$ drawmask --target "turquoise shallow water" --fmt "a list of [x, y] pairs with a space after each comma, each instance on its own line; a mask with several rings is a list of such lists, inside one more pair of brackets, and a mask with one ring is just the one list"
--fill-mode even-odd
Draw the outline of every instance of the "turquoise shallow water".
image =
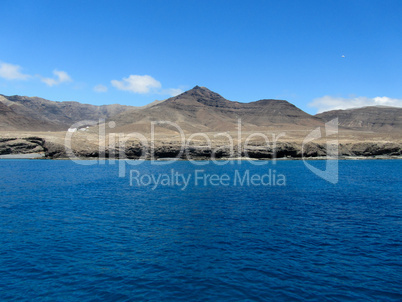
[[[1, 160], [0, 165], [0, 301], [402, 301], [402, 189], [402, 160], [339, 161], [339, 182], [334, 185], [323, 180], [307, 169], [301, 161], [279, 161], [276, 165], [258, 166], [245, 162], [239, 164], [195, 166], [187, 162], [156, 166], [147, 161], [137, 166], [127, 166], [126, 177], [118, 177], [118, 165], [79, 165], [70, 161], [24, 160]], [[269, 170], [286, 178], [285, 185], [234, 185], [235, 174], [265, 175]], [[193, 177], [186, 188], [177, 184], [155, 186], [154, 180], [145, 185], [152, 175], [172, 175], [172, 172]], [[196, 168], [204, 170], [200, 175], [228, 175], [229, 181], [217, 185], [194, 182]], [[134, 176], [144, 176], [142, 184], [130, 178], [130, 169], [135, 170]], [[322, 168], [325, 162], [317, 161], [312, 164]]]

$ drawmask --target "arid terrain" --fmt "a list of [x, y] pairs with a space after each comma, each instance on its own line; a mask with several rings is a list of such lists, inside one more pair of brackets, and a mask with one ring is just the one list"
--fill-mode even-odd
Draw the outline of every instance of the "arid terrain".
[[[156, 101], [146, 106], [136, 107], [117, 105], [98, 106], [81, 104], [76, 102], [54, 102], [35, 97], [7, 96], [0, 95], [0, 156], [4, 157], [21, 154], [32, 154], [48, 158], [67, 158], [73, 155], [82, 158], [165, 158], [180, 157], [185, 159], [230, 158], [240, 157], [261, 159], [276, 158], [318, 158], [328, 155], [329, 146], [336, 146], [338, 155], [346, 158], [361, 157], [398, 157], [402, 155], [402, 109], [390, 107], [367, 107], [355, 109], [330, 111], [313, 116], [308, 114], [285, 100], [266, 99], [248, 103], [232, 102], [204, 87], [197, 86], [192, 89], [172, 98], [162, 101]], [[327, 123], [337, 118], [338, 126]]]

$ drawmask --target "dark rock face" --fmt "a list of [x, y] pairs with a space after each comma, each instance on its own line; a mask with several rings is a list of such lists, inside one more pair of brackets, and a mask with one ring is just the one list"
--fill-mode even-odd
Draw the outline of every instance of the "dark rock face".
[[339, 118], [339, 125], [345, 128], [360, 130], [379, 131], [383, 132], [394, 131], [402, 131], [402, 108], [390, 107], [373, 106], [371, 107], [366, 107], [354, 109], [342, 110], [334, 110], [315, 115], [326, 122], [335, 118]]
[[402, 155], [402, 148], [401, 144], [393, 143], [356, 143], [345, 146], [349, 149], [351, 155], [360, 156], [373, 156], [382, 155], [397, 156]]
[[[143, 147], [139, 145], [129, 146], [123, 150], [115, 149], [106, 151], [101, 157], [111, 158], [144, 159], [155, 159], [174, 158], [204, 160], [217, 159], [246, 157], [244, 158], [260, 159], [289, 158], [295, 159], [323, 157], [327, 156], [327, 148], [326, 144], [310, 143], [304, 146], [297, 143], [278, 143], [275, 148], [265, 146], [267, 145], [254, 146], [250, 148], [240, 150], [235, 146], [233, 150], [224, 147], [220, 148], [213, 148], [201, 146], [193, 146], [187, 147], [181, 150], [181, 146], [168, 144], [155, 146], [151, 155], [151, 149]], [[370, 142], [366, 143], [360, 143], [338, 144], [338, 154], [340, 158], [357, 157], [394, 156], [402, 156], [402, 144], [394, 143], [377, 143]], [[74, 154], [79, 157], [99, 157], [99, 150], [75, 150]], [[59, 145], [58, 148], [47, 149], [45, 154], [49, 157], [65, 157], [65, 152]]]
[[57, 159], [58, 158], [67, 158], [66, 149], [65, 151], [65, 146], [51, 142], [45, 141], [43, 145], [44, 151], [47, 158]]
[[44, 154], [48, 158], [66, 158], [65, 146], [46, 141], [45, 139], [38, 137], [29, 137], [27, 138], [0, 138], [0, 155], [5, 155], [28, 154], [35, 153]]
[[[98, 148], [73, 149], [74, 155], [80, 158], [96, 158], [100, 157], [104, 158], [151, 159], [175, 158], [208, 160], [209, 159], [233, 158], [242, 157], [257, 159], [290, 158], [296, 159], [322, 157], [327, 155], [325, 144], [311, 143], [304, 146], [297, 143], [287, 143], [279, 142], [274, 149], [265, 145], [256, 145], [247, 147], [240, 150], [236, 147], [232, 150], [225, 147], [217, 148], [213, 148], [201, 146], [189, 146], [183, 149], [180, 156], [181, 146], [173, 144], [159, 145], [153, 149], [153, 154], [151, 154], [151, 149], [138, 145], [127, 146], [124, 150], [114, 149], [108, 149], [105, 153], [100, 155]], [[68, 158], [65, 147], [63, 145], [50, 142], [38, 137], [30, 137], [28, 138], [0, 138], [0, 155], [19, 154], [42, 153], [48, 158]], [[338, 144], [339, 156], [347, 158], [356, 156], [361, 157], [386, 156], [402, 156], [402, 144], [398, 143], [378, 143], [372, 142], [360, 143]]]
[[32, 137], [26, 138], [21, 139], [17, 138], [4, 138], [0, 139], [0, 155], [17, 154], [41, 153], [45, 153], [44, 145], [44, 140], [38, 137]]

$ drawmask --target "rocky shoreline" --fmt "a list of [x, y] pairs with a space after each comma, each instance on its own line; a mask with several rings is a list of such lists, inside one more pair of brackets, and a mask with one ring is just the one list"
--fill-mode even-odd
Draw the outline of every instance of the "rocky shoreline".
[[[259, 160], [270, 159], [327, 159], [326, 147], [326, 143], [310, 143], [304, 146], [302, 144], [293, 142], [278, 142], [274, 150], [269, 147], [261, 145], [248, 146], [246, 150], [240, 150], [236, 147], [232, 150], [226, 147], [214, 148], [199, 146], [190, 146], [183, 149], [180, 155], [181, 146], [170, 143], [165, 144], [161, 143], [155, 145], [153, 150], [137, 145], [128, 146], [122, 150], [117, 147], [100, 152], [98, 148], [85, 146], [85, 148], [73, 148], [72, 152], [75, 156], [75, 159], [96, 159], [100, 158], [121, 159], [143, 159], [147, 160], [152, 159], [160, 160], [174, 158], [197, 160], [207, 160], [212, 158], [219, 159], [238, 159], [238, 158]], [[50, 141], [40, 137], [33, 136], [24, 138], [0, 138], [0, 158], [18, 158], [18, 155], [24, 155], [20, 158], [29, 158], [28, 154], [37, 154], [46, 159], [69, 159], [64, 146]], [[368, 158], [381, 159], [402, 158], [402, 144], [393, 142], [358, 142], [354, 143], [338, 143], [338, 156], [342, 159], [355, 159]]]

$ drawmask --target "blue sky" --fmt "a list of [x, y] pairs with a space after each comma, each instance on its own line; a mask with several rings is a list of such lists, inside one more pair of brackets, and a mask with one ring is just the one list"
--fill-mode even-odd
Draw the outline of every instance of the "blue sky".
[[117, 103], [138, 106], [166, 98], [197, 85], [205, 86], [232, 101], [248, 102], [266, 98], [285, 99], [311, 114], [328, 109], [373, 105], [387, 105], [402, 106], [402, 0], [372, 1], [368, 0], [328, 1], [126, 1], [35, 1], [1, 0], [0, 5], [2, 16], [0, 23], [0, 94], [37, 96], [57, 101], [76, 101], [98, 105]]

